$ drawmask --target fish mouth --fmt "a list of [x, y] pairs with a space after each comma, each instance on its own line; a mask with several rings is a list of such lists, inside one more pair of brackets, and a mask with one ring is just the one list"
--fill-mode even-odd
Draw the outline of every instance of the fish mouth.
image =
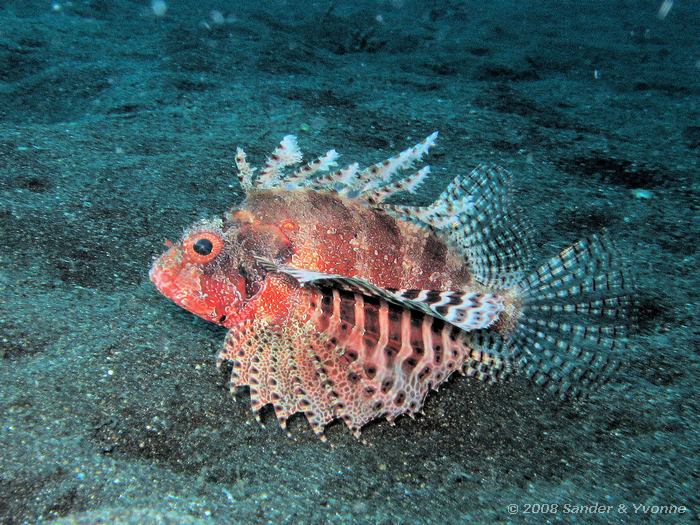
[[149, 273], [150, 279], [160, 293], [179, 307], [205, 320], [212, 322], [218, 322], [221, 316], [217, 314], [216, 309], [202, 301], [198, 300], [197, 293], [193, 293], [186, 288], [183, 288], [177, 280], [172, 278], [161, 268], [156, 263]]
[[182, 299], [182, 293], [177, 285], [166, 274], [162, 269], [157, 267], [156, 263], [149, 271], [149, 278], [160, 294], [166, 297], [179, 306], [185, 308]]
[[165, 273], [159, 265], [157, 260], [155, 260], [149, 271], [149, 279], [162, 294], [170, 298], [170, 295], [166, 292], [171, 289], [173, 285], [172, 280], [166, 277]]
[[159, 260], [156, 260], [151, 268], [149, 272], [149, 277], [152, 282], [160, 293], [180, 306], [186, 309], [185, 298], [186, 295], [179, 284], [169, 274], [166, 268], [161, 265]]
[[155, 286], [161, 292], [161, 288], [160, 284], [162, 280], [161, 276], [159, 274], [157, 267], [157, 262], [154, 262], [149, 271], [149, 279]]

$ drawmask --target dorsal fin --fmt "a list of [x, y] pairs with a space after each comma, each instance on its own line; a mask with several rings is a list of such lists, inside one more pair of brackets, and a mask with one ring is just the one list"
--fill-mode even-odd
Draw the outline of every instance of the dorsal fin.
[[507, 288], [516, 284], [524, 277], [529, 259], [529, 237], [515, 206], [511, 201], [508, 193], [511, 177], [507, 170], [493, 166], [481, 165], [468, 174], [455, 178], [435, 202], [427, 207], [400, 206], [379, 204], [378, 206], [400, 219], [410, 221], [429, 228], [449, 244], [462, 252], [477, 280], [484, 285], [500, 288]]
[[310, 189], [317, 191], [332, 191], [338, 186], [342, 187], [347, 185], [349, 181], [354, 178], [359, 168], [359, 163], [354, 163], [339, 170], [330, 173], [326, 173], [310, 181], [307, 187]]
[[437, 135], [436, 131], [419, 143], [384, 161], [361, 170], [354, 164], [333, 173], [317, 174], [335, 164], [338, 154], [332, 150], [288, 176], [284, 176], [281, 169], [300, 163], [301, 155], [295, 136], [287, 135], [271, 156], [256, 181], [252, 181], [253, 169], [247, 164], [244, 153], [239, 147], [236, 160], [242, 185], [247, 189], [251, 187], [274, 188], [286, 183], [288, 189], [307, 188], [312, 190], [338, 192], [341, 196], [360, 199], [401, 219], [413, 222], [429, 229], [464, 255], [477, 281], [490, 287], [509, 288], [524, 278], [529, 261], [529, 243], [527, 231], [520, 219], [516, 207], [509, 198], [510, 174], [505, 169], [493, 166], [481, 165], [469, 173], [456, 177], [434, 203], [426, 207], [403, 206], [384, 204], [388, 198], [400, 192], [413, 192], [427, 177], [429, 169], [428, 165], [410, 176], [402, 178], [396, 176], [422, 159], [435, 142]]
[[352, 192], [354, 191], [360, 194], [374, 190], [389, 183], [393, 176], [403, 170], [410, 168], [416, 162], [421, 160], [422, 158], [435, 143], [438, 132], [434, 132], [418, 144], [401, 152], [395, 156], [373, 165], [365, 169], [358, 173], [356, 178], [347, 185], [346, 192]]
[[254, 180], [253, 173], [256, 168], [251, 168], [246, 159], [246, 153], [238, 147], [235, 160], [239, 179], [243, 189], [247, 191], [254, 188], [271, 189], [282, 187], [289, 189], [305, 188], [317, 191], [337, 192], [346, 197], [361, 199], [373, 204], [382, 201], [399, 192], [414, 192], [427, 176], [429, 168], [425, 167], [413, 175], [392, 181], [402, 171], [410, 168], [423, 157], [434, 144], [438, 133], [434, 132], [419, 143], [390, 158], [362, 170], [357, 163], [351, 164], [345, 168], [331, 173], [318, 174], [335, 165], [339, 154], [333, 149], [290, 174], [282, 173], [285, 167], [296, 166], [301, 162], [302, 154], [298, 146], [296, 135], [286, 135], [266, 162], [258, 177]]
[[306, 164], [293, 173], [285, 177], [284, 180], [285, 187], [292, 188], [296, 188], [304, 186], [310, 179], [314, 175], [320, 171], [325, 171], [336, 165], [336, 160], [339, 155], [333, 148], [313, 161]]
[[238, 147], [236, 152], [235, 161], [238, 173], [239, 181], [246, 192], [247, 191], [253, 188], [253, 175], [256, 168], [251, 168], [247, 161], [245, 152], [242, 148]]
[[423, 183], [430, 172], [430, 166], [426, 166], [412, 175], [403, 179], [398, 180], [386, 185], [370, 191], [363, 194], [363, 198], [372, 204], [381, 203], [398, 193], [405, 192], [413, 194]]
[[411, 310], [415, 310], [439, 319], [466, 331], [488, 328], [497, 320], [504, 307], [503, 298], [494, 294], [458, 291], [412, 290], [391, 290], [382, 288], [360, 278], [329, 274], [284, 265], [280, 265], [266, 259], [256, 258], [264, 269], [289, 275], [303, 285], [308, 284], [319, 287], [329, 287], [379, 298]]
[[298, 146], [296, 136], [292, 135], [286, 135], [268, 159], [266, 164], [260, 173], [256, 185], [263, 188], [271, 188], [276, 186], [279, 182], [282, 176], [282, 168], [297, 165], [302, 161], [302, 154]]

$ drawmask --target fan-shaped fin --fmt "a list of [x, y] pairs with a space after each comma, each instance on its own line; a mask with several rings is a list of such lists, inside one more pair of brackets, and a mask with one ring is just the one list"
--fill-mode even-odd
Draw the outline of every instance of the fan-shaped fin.
[[382, 299], [402, 307], [433, 316], [466, 331], [487, 328], [494, 323], [504, 308], [503, 298], [492, 293], [457, 291], [409, 290], [386, 290], [360, 278], [329, 274], [274, 263], [265, 259], [257, 258], [262, 267], [269, 271], [280, 272], [291, 276], [302, 284], [311, 284], [318, 287], [331, 287]]
[[455, 178], [435, 202], [427, 207], [380, 205], [385, 210], [398, 218], [410, 221], [429, 228], [449, 244], [462, 252], [477, 280], [484, 285], [500, 288], [511, 287], [523, 278], [530, 256], [530, 245], [529, 234], [518, 213], [518, 209], [510, 200], [508, 192], [511, 176], [505, 169], [483, 165], [468, 174]]
[[631, 279], [619, 260], [619, 254], [604, 236], [593, 236], [576, 243], [549, 260], [517, 285], [514, 290], [523, 301], [519, 322], [509, 336], [508, 343], [518, 367], [537, 384], [564, 397], [577, 395], [589, 388], [606, 382], [617, 368], [627, 342], [626, 336], [635, 323], [635, 304], [630, 293]]

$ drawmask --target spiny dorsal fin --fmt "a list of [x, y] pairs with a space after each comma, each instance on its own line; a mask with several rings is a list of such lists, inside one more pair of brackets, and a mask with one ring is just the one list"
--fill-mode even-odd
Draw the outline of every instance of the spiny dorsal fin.
[[414, 290], [390, 290], [379, 287], [361, 278], [329, 274], [284, 265], [280, 265], [266, 259], [256, 258], [257, 262], [266, 270], [283, 273], [294, 278], [302, 285], [309, 284], [319, 287], [328, 287], [380, 298], [388, 302], [435, 317], [466, 331], [488, 328], [496, 321], [500, 313], [504, 308], [503, 298], [494, 294], [454, 291]]
[[[401, 219], [410, 221], [432, 230], [440, 237], [463, 254], [478, 282], [495, 288], [508, 288], [518, 283], [524, 276], [529, 260], [529, 239], [528, 232], [509, 197], [510, 173], [499, 167], [482, 165], [467, 174], [456, 177], [434, 203], [426, 207], [397, 206], [383, 203], [391, 196], [402, 191], [413, 192], [427, 177], [429, 170], [427, 166], [407, 178], [390, 181], [395, 175], [423, 157], [434, 143], [437, 136], [436, 131], [420, 143], [387, 160], [360, 171], [356, 163], [342, 170], [315, 178], [316, 173], [333, 165], [338, 155], [333, 149], [286, 178], [288, 189], [304, 187], [318, 191], [336, 191], [343, 196], [361, 199]], [[300, 163], [301, 155], [295, 137], [288, 134], [271, 156], [256, 183], [261, 188], [271, 188], [279, 186], [283, 180], [282, 167]], [[237, 159], [242, 184], [247, 188], [251, 183], [252, 171], [245, 160], [245, 154], [239, 149]]]
[[393, 176], [403, 170], [408, 169], [416, 162], [422, 159], [422, 158], [435, 143], [438, 132], [434, 132], [420, 143], [403, 151], [395, 156], [373, 165], [357, 173], [354, 179], [348, 181], [345, 188], [340, 191], [341, 194], [346, 195], [356, 193], [360, 195], [381, 187], [389, 183]]
[[412, 175], [368, 192], [362, 194], [363, 198], [372, 204], [375, 204], [383, 202], [395, 194], [403, 192], [414, 193], [425, 180], [430, 172], [430, 166], [426, 166]]
[[236, 151], [235, 161], [238, 173], [239, 180], [242, 186], [246, 191], [253, 188], [253, 176], [255, 169], [250, 167], [247, 161], [245, 152], [242, 148], [238, 147]]
[[317, 191], [333, 191], [338, 185], [342, 187], [347, 186], [348, 182], [354, 178], [359, 168], [359, 163], [354, 163], [346, 167], [336, 171], [322, 175], [310, 181], [307, 187]]
[[424, 181], [429, 172], [429, 167], [425, 167], [413, 175], [392, 182], [392, 178], [400, 172], [410, 168], [425, 155], [435, 142], [438, 133], [436, 131], [421, 142], [384, 161], [361, 170], [357, 162], [335, 172], [317, 176], [319, 172], [324, 171], [335, 165], [339, 154], [333, 149], [287, 176], [283, 172], [283, 168], [301, 163], [302, 155], [294, 135], [286, 135], [268, 159], [257, 180], [253, 180], [254, 169], [248, 165], [245, 153], [241, 148], [237, 148], [236, 159], [239, 180], [244, 190], [256, 188], [273, 189], [281, 186], [287, 189], [307, 188], [317, 191], [337, 192], [346, 197], [362, 199], [372, 204], [382, 202], [394, 194], [404, 191], [411, 193]]
[[477, 280], [481, 283], [492, 287], [507, 288], [514, 285], [523, 278], [529, 259], [529, 235], [519, 216], [517, 207], [511, 201], [508, 194], [511, 176], [507, 170], [494, 166], [481, 165], [469, 173], [455, 178], [435, 202], [428, 207], [416, 207], [378, 204], [382, 208], [395, 217], [429, 227], [441, 238], [464, 254]]
[[292, 135], [286, 135], [268, 159], [266, 165], [261, 172], [257, 181], [257, 185], [264, 188], [270, 188], [275, 186], [280, 180], [282, 176], [282, 168], [295, 165], [301, 162], [302, 158], [302, 154], [298, 146], [296, 136]]
[[292, 188], [296, 188], [304, 186], [309, 181], [311, 176], [315, 175], [318, 171], [324, 171], [336, 165], [336, 160], [340, 155], [333, 149], [322, 156], [308, 163], [293, 173], [285, 177], [284, 178], [285, 187]]

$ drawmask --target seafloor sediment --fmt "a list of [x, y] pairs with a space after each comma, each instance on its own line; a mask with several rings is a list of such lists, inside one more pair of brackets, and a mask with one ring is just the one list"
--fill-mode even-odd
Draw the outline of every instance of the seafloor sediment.
[[[698, 213], [700, 126], [700, 10], [694, 2], [677, 1], [665, 18], [656, 16], [660, 2], [566, 1], [297, 3], [293, 2], [171, 2], [163, 17], [141, 1], [8, 2], [0, 4], [0, 436], [0, 523], [15, 524], [57, 520], [61, 523], [475, 523], [573, 521], [616, 523], [697, 520], [700, 435], [698, 429]], [[369, 425], [360, 444], [340, 423], [328, 428], [329, 445], [318, 442], [301, 416], [292, 420], [290, 440], [267, 412], [261, 428], [250, 414], [245, 393], [230, 399], [226, 374], [213, 366], [225, 333], [173, 305], [158, 294], [146, 276], [152, 257], [194, 220], [220, 213], [242, 197], [232, 169], [235, 144], [243, 145], [257, 165], [285, 133], [297, 133], [302, 150], [319, 154], [334, 146], [347, 160], [374, 163], [436, 131], [441, 135], [430, 159], [435, 176], [417, 200], [430, 201], [453, 176], [484, 161], [496, 162], [514, 171], [516, 198], [535, 227], [538, 256], [549, 255], [582, 236], [607, 227], [637, 276], [641, 326], [615, 380], [585, 401], [562, 403], [517, 377], [491, 387], [459, 377], [428, 399], [424, 417]], [[634, 504], [686, 506], [685, 514], [634, 513]], [[566, 504], [612, 506], [609, 512], [563, 515]], [[528, 504], [558, 504], [558, 515], [522, 514]]]

